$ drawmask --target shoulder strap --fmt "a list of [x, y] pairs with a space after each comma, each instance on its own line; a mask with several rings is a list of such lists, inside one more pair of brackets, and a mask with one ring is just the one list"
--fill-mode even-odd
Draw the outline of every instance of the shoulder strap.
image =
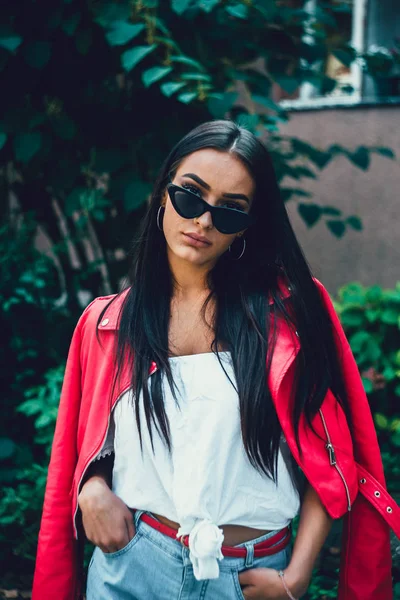
[[382, 484], [377, 481], [366, 469], [356, 462], [358, 477], [359, 490], [363, 495], [378, 511], [389, 525], [396, 536], [400, 539], [400, 507]]

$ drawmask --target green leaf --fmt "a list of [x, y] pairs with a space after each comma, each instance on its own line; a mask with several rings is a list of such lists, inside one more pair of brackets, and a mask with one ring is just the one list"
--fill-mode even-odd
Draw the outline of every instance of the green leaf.
[[330, 153], [323, 151], [297, 138], [292, 138], [292, 147], [295, 152], [302, 155], [307, 157], [315, 164], [321, 169], [325, 167], [331, 159], [333, 157]]
[[381, 287], [378, 285], [374, 285], [367, 289], [366, 294], [366, 298], [368, 302], [372, 303], [376, 303], [381, 301], [383, 295], [383, 291]]
[[133, 69], [137, 64], [157, 47], [157, 44], [153, 44], [149, 46], [137, 46], [124, 52], [121, 57], [122, 65], [125, 71], [129, 71]]
[[83, 55], [87, 54], [93, 41], [93, 33], [92, 29], [80, 29], [76, 35], [76, 47], [78, 52]]
[[6, 438], [2, 437], [1, 439], [0, 437], [0, 460], [2, 460], [10, 458], [15, 451], [16, 447], [16, 445], [13, 440], [9, 439], [11, 438]]
[[358, 282], [353, 282], [343, 286], [339, 290], [339, 296], [344, 303], [351, 304], [357, 308], [365, 306], [366, 302], [364, 286]]
[[238, 97], [238, 92], [226, 92], [224, 93], [210, 93], [207, 100], [207, 106], [214, 118], [223, 118], [226, 114], [232, 107]]
[[278, 85], [286, 92], [289, 94], [293, 94], [298, 88], [301, 82], [297, 78], [284, 74], [273, 73], [273, 78]]
[[266, 107], [267, 108], [276, 112], [282, 112], [282, 108], [269, 98], [269, 97], [258, 94], [252, 94], [251, 97], [254, 102], [259, 103]]
[[388, 308], [384, 310], [383, 311], [381, 317], [382, 322], [387, 324], [390, 325], [396, 325], [399, 317], [399, 310], [397, 310], [393, 308]]
[[106, 38], [109, 44], [112, 46], [124, 45], [133, 39], [145, 28], [145, 24], [132, 24], [125, 21], [116, 21], [111, 24], [112, 29], [106, 33]]
[[315, 204], [308, 204], [300, 203], [298, 206], [298, 211], [309, 229], [317, 223], [321, 216], [321, 207]]
[[371, 150], [369, 151], [373, 151], [386, 157], [391, 159], [395, 159], [397, 157], [396, 156], [393, 150], [389, 148], [385, 147], [374, 147], [369, 149]]
[[393, 381], [395, 378], [396, 380], [396, 371], [391, 366], [387, 366], [383, 371], [382, 374], [385, 380], [388, 381]]
[[35, 421], [35, 426], [36, 428], [40, 428], [45, 427], [52, 423], [53, 420], [51, 415], [47, 414], [41, 414]]
[[129, 162], [129, 158], [127, 153], [118, 148], [106, 148], [102, 147], [95, 150], [94, 168], [96, 172], [101, 173], [113, 173], [118, 170], [128, 162]]
[[236, 117], [236, 123], [240, 126], [245, 128], [254, 133], [255, 134], [260, 121], [258, 114], [249, 114], [243, 112]]
[[93, 5], [96, 16], [94, 20], [96, 23], [105, 28], [108, 28], [110, 24], [115, 21], [121, 21], [129, 19], [131, 14], [131, 7], [130, 3], [124, 3], [109, 2], [105, 3], [97, 3]]
[[373, 386], [372, 382], [368, 379], [364, 377], [362, 377], [362, 381], [364, 389], [366, 394], [369, 394], [373, 392]]
[[349, 84], [344, 84], [346, 85], [341, 85], [339, 89], [342, 93], [350, 95], [353, 94], [355, 90], [355, 88]]
[[280, 188], [281, 195], [284, 201], [286, 202], [290, 200], [292, 196], [310, 197], [312, 196], [310, 192], [306, 192], [306, 191], [299, 188], [284, 188]]
[[318, 60], [323, 60], [326, 55], [326, 47], [322, 44], [320, 44], [315, 41], [308, 43], [303, 41], [299, 44], [299, 48], [301, 55], [308, 63], [312, 63]]
[[37, 112], [30, 118], [28, 126], [30, 130], [34, 129], [47, 121], [47, 117], [46, 113], [42, 112]]
[[341, 216], [342, 212], [342, 211], [334, 207], [322, 207], [322, 212], [324, 215], [335, 216]]
[[73, 120], [68, 116], [63, 114], [58, 117], [52, 120], [52, 126], [55, 133], [61, 138], [65, 140], [72, 140], [75, 136], [77, 132], [77, 128]]
[[36, 69], [41, 69], [49, 62], [51, 55], [51, 43], [47, 41], [39, 41], [41, 40], [31, 42], [23, 48], [23, 52], [25, 60], [30, 66]]
[[197, 93], [193, 92], [187, 92], [178, 95], [177, 98], [180, 102], [187, 104], [189, 103], [196, 98], [197, 98]]
[[205, 81], [209, 82], [213, 80], [211, 78], [208, 74], [202, 73], [182, 73], [179, 77], [183, 80]]
[[14, 52], [18, 48], [22, 42], [22, 37], [14, 33], [7, 28], [0, 28], [0, 47], [10, 52]]
[[376, 425], [381, 429], [387, 429], [389, 423], [387, 417], [381, 413], [375, 413], [374, 418]]
[[327, 219], [326, 224], [328, 228], [335, 236], [335, 237], [340, 238], [342, 237], [345, 231], [345, 224], [343, 221], [337, 220], [328, 220]]
[[361, 231], [363, 228], [362, 223], [359, 217], [355, 216], [351, 216], [346, 219], [347, 224], [353, 228], [354, 230]]
[[166, 82], [160, 86], [160, 88], [163, 94], [167, 97], [169, 97], [174, 93], [186, 85], [185, 83], [181, 82]]
[[218, 5], [220, 2], [220, 0], [202, 0], [200, 4], [199, 3], [199, 7], [203, 12], [207, 13], [210, 13], [214, 7]]
[[42, 144], [42, 137], [41, 133], [37, 132], [29, 132], [27, 133], [17, 134], [14, 139], [14, 151], [16, 160], [25, 163], [29, 162], [33, 157], [40, 149]]
[[81, 14], [78, 12], [71, 14], [65, 21], [64, 20], [61, 27], [64, 32], [69, 36], [72, 36], [75, 32], [78, 26], [81, 19]]
[[204, 69], [203, 65], [199, 62], [193, 59], [186, 56], [180, 55], [171, 55], [170, 58], [171, 62], [176, 62], [188, 65], [203, 71]]
[[361, 327], [364, 323], [364, 319], [362, 311], [358, 309], [344, 309], [341, 315], [341, 321], [344, 327]]
[[351, 65], [355, 58], [355, 53], [350, 50], [340, 49], [341, 48], [337, 49], [332, 49], [332, 53], [341, 63], [347, 67]]
[[187, 10], [191, 3], [191, 0], [172, 0], [172, 1], [171, 5], [172, 9], [176, 14], [181, 15]]
[[133, 181], [127, 185], [124, 191], [123, 202], [126, 212], [132, 212], [138, 208], [147, 201], [147, 198], [152, 188], [151, 184], [147, 182], [137, 180]]
[[149, 87], [153, 83], [157, 81], [172, 71], [172, 67], [164, 67], [156, 66], [147, 70], [142, 73], [142, 81], [145, 87]]
[[375, 323], [380, 317], [381, 313], [380, 309], [367, 309], [365, 312], [367, 319], [370, 323]]
[[5, 133], [1, 132], [0, 133], [0, 150], [2, 149], [5, 144], [7, 139], [7, 135]]
[[229, 6], [225, 8], [226, 12], [227, 12], [232, 16], [241, 19], [246, 19], [248, 16], [248, 8], [245, 4], [239, 4], [235, 6]]
[[322, 95], [328, 94], [332, 92], [335, 89], [337, 84], [337, 80], [334, 79], [327, 76], [323, 76], [320, 87], [320, 91]]
[[82, 200], [87, 191], [87, 189], [83, 187], [78, 187], [73, 189], [67, 197], [65, 201], [65, 207], [64, 205], [65, 212], [67, 216], [71, 216], [74, 212], [80, 210], [82, 207]]
[[354, 164], [361, 169], [365, 171], [369, 169], [368, 168], [370, 163], [369, 149], [361, 145], [354, 153], [348, 152], [348, 156], [353, 163]]

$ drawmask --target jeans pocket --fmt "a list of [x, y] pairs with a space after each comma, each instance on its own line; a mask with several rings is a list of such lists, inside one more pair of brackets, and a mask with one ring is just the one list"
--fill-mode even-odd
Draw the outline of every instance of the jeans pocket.
[[238, 600], [245, 600], [245, 598], [243, 594], [239, 579], [239, 570], [237, 569], [232, 569], [231, 573], [232, 575], [233, 580], [236, 593], [237, 597]]
[[289, 543], [285, 548], [274, 554], [261, 557], [255, 557], [252, 568], [270, 568], [278, 570], [284, 570], [288, 565], [290, 561], [291, 557], [291, 547]]
[[108, 553], [110, 552], [104, 552], [102, 551], [103, 556], [110, 559], [115, 558], [129, 551], [138, 541], [141, 536], [141, 533], [136, 529], [135, 533], [132, 539], [123, 547], [114, 552]]

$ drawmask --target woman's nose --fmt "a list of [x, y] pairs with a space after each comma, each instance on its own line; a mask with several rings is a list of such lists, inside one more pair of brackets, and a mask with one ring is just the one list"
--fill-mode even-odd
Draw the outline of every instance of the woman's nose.
[[199, 223], [203, 228], [212, 228], [213, 224], [212, 220], [211, 213], [210, 211], [207, 211], [195, 219], [195, 221]]

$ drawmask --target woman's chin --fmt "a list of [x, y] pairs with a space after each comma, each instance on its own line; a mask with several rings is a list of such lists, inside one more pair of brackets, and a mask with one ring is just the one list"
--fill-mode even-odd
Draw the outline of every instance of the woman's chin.
[[169, 254], [172, 259], [185, 261], [194, 265], [202, 265], [206, 263], [213, 263], [219, 257], [216, 257], [208, 251], [207, 253], [207, 248], [185, 247], [180, 246], [180, 247], [173, 250], [169, 249]]

